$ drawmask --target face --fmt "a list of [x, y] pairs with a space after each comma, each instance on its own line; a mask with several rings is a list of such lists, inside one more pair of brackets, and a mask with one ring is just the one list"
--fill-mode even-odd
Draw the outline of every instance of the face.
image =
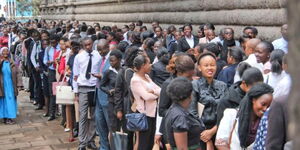
[[153, 50], [156, 54], [158, 50], [161, 46], [161, 43], [159, 42], [155, 42], [154, 47], [153, 45]]
[[112, 37], [109, 33], [107, 36], [107, 40], [111, 41], [112, 39], [113, 41], [113, 35]]
[[146, 73], [150, 73], [151, 71], [151, 66], [153, 65], [150, 64], [150, 60], [147, 56], [146, 61], [146, 63], [141, 67], [141, 71], [142, 70]]
[[191, 35], [191, 31], [192, 31], [190, 27], [189, 26], [185, 26], [184, 31], [184, 35], [188, 37], [192, 36]]
[[249, 56], [249, 55], [254, 53], [254, 50], [251, 46], [249, 42], [246, 42], [245, 46], [245, 50], [243, 51], [245, 51], [245, 55], [248, 56]]
[[3, 33], [6, 37], [8, 34], [8, 29], [4, 29], [3, 32]]
[[40, 35], [39, 34], [35, 32], [35, 33], [32, 34], [32, 36], [34, 40], [34, 41], [38, 41], [40, 39]]
[[204, 37], [204, 34], [203, 33], [199, 28], [197, 32], [198, 38], [200, 38]]
[[152, 28], [155, 29], [157, 26], [158, 28], [158, 23], [157, 22], [153, 22], [152, 24]]
[[194, 49], [194, 55], [197, 59], [201, 54], [202, 53], [199, 53], [200, 46], [196, 46]]
[[178, 40], [181, 38], [181, 32], [176, 32], [175, 35], [175, 39]]
[[120, 60], [116, 57], [114, 56], [110, 56], [109, 61], [110, 59], [110, 65], [114, 68], [119, 68], [120, 64]]
[[204, 34], [206, 37], [209, 30], [212, 30], [210, 29], [206, 26], [204, 26], [203, 30], [204, 28]]
[[256, 37], [252, 30], [253, 29], [248, 29], [244, 31], [244, 35], [245, 34], [251, 37], [251, 38], [255, 38]]
[[207, 37], [209, 41], [213, 40], [215, 38], [215, 34], [213, 30], [209, 30], [207, 33]]
[[56, 46], [58, 42], [55, 40], [50, 40], [50, 44], [52, 47], [56, 47]]
[[230, 55], [228, 52], [227, 56], [227, 60], [228, 64], [233, 64], [234, 62], [234, 58], [231, 56]]
[[60, 43], [60, 49], [62, 50], [66, 50], [67, 46], [65, 41], [61, 40], [60, 39], [59, 45]]
[[258, 44], [255, 49], [255, 55], [258, 63], [263, 63], [263, 64], [267, 62], [269, 59], [270, 54], [263, 44]]
[[264, 113], [270, 105], [272, 101], [273, 97], [272, 94], [265, 94], [263, 95], [258, 98], [253, 100], [252, 102], [253, 106], [252, 106], [254, 114], [260, 118], [262, 117]]
[[287, 32], [288, 28], [288, 25], [286, 24], [282, 26], [281, 31], [282, 37], [286, 40], [288, 40], [288, 30]]
[[161, 37], [162, 36], [162, 32], [160, 28], [155, 28], [155, 33], [157, 37]]
[[132, 31], [133, 31], [135, 27], [134, 23], [133, 23], [129, 25], [129, 29]]
[[89, 52], [93, 51], [92, 50], [93, 42], [92, 40], [87, 40], [85, 41], [84, 41], [83, 45], [85, 50]]
[[42, 33], [44, 34], [41, 34], [41, 38], [42, 40], [46, 40], [50, 38], [49, 37], [46, 33]]
[[97, 50], [98, 50], [101, 56], [106, 56], [106, 55], [109, 51], [109, 47], [107, 45], [99, 44], [97, 46]]
[[164, 29], [163, 31], [163, 35], [165, 38], [168, 34], [168, 33], [167, 29]]
[[4, 49], [2, 52], [2, 56], [5, 58], [9, 58], [9, 50], [8, 49]]
[[232, 40], [234, 35], [232, 30], [230, 29], [226, 29], [224, 33], [224, 38], [227, 40]]
[[42, 44], [42, 48], [44, 49], [50, 44], [46, 41], [43, 41]]
[[211, 56], [207, 56], [203, 57], [200, 61], [200, 63], [198, 67], [199, 71], [201, 72], [203, 77], [208, 78], [214, 78], [214, 76], [216, 72], [217, 67], [216, 64], [216, 60]]

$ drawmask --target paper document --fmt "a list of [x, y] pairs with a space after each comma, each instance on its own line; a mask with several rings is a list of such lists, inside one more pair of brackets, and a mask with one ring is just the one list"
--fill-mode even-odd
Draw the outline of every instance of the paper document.
[[200, 119], [202, 116], [202, 115], [205, 105], [204, 105], [200, 103], [199, 102], [197, 108], [198, 106], [198, 113]]

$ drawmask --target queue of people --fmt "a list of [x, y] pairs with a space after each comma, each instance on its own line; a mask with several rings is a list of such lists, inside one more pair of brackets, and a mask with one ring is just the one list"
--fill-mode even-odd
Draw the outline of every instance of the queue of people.
[[[91, 25], [77, 21], [56, 21], [34, 20], [25, 23], [9, 22], [1, 22], [0, 53], [0, 116], [5, 124], [14, 124], [17, 117], [17, 98], [19, 89], [29, 92], [31, 104], [36, 105], [36, 110], [44, 111], [44, 117], [51, 121], [62, 115], [61, 124], [66, 132], [70, 132], [69, 142], [73, 142], [78, 137], [79, 143], [78, 150], [93, 149], [108, 150], [121, 148], [114, 140], [114, 136], [119, 132], [126, 133], [126, 150], [150, 150], [154, 149], [169, 150], [173, 149], [184, 150], [237, 150], [241, 149], [268, 150], [281, 150], [290, 140], [286, 132], [288, 120], [286, 106], [291, 84], [291, 80], [287, 70], [287, 55], [288, 51], [287, 24], [281, 27], [282, 38], [272, 42], [259, 39], [256, 27], [245, 27], [241, 37], [235, 37], [233, 28], [227, 27], [222, 29], [216, 37], [214, 25], [209, 23], [204, 24], [199, 27], [195, 36], [192, 27], [189, 23], [178, 29], [172, 25], [164, 30], [156, 20], [152, 24], [152, 29], [147, 29], [140, 20], [120, 27], [114, 25], [101, 27], [98, 22]], [[56, 88], [63, 84], [71, 87], [74, 97], [71, 104], [61, 103], [58, 97]], [[96, 136], [100, 137], [99, 144], [94, 141]]]

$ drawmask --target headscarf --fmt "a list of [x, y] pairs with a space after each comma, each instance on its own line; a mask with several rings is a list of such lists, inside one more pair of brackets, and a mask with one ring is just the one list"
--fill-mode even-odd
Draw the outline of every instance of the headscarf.
[[238, 133], [240, 142], [240, 146], [243, 148], [245, 148], [249, 146], [249, 145], [246, 144], [247, 139], [250, 128], [251, 115], [253, 111], [252, 106], [253, 105], [252, 101], [257, 98], [265, 94], [272, 93], [273, 93], [273, 88], [267, 84], [265, 83], [257, 83], [252, 87], [248, 93], [243, 99], [241, 102], [240, 107], [238, 114], [238, 122], [239, 120]]
[[7, 49], [8, 51], [8, 47], [3, 47], [0, 49], [0, 53], [1, 57], [2, 55], [3, 50]]

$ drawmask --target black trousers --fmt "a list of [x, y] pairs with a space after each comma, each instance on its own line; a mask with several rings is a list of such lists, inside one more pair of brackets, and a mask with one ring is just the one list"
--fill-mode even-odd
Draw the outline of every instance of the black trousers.
[[140, 131], [139, 134], [138, 146], [138, 150], [152, 150], [154, 143], [155, 132], [156, 126], [156, 120], [155, 118], [147, 117], [148, 125], [148, 130], [146, 131]]
[[34, 82], [34, 99], [38, 104], [40, 106], [44, 106], [44, 101], [42, 89], [42, 81], [40, 73], [38, 72], [34, 69], [33, 68], [32, 74]]
[[48, 74], [49, 89], [50, 95], [49, 108], [49, 112], [50, 116], [55, 116], [56, 112], [56, 99], [55, 95], [53, 95], [52, 87], [52, 83], [55, 82], [56, 82], [56, 75], [55, 77], [56, 73], [55, 70], [53, 70], [49, 69]]

